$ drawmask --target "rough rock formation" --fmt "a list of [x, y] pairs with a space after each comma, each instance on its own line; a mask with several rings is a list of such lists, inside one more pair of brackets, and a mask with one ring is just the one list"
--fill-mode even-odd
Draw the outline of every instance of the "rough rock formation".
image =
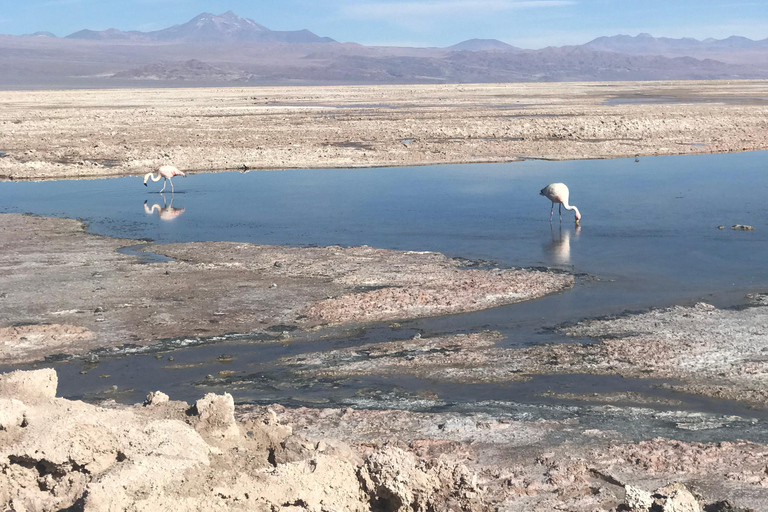
[[0, 506], [16, 511], [80, 511], [169, 510], [181, 511], [248, 510], [263, 512], [344, 510], [364, 512], [373, 508], [387, 511], [440, 510], [450, 503], [463, 510], [482, 510], [472, 475], [461, 465], [420, 460], [410, 453], [389, 446], [363, 457], [339, 441], [312, 442], [277, 422], [273, 410], [243, 423], [235, 421], [232, 395], [207, 395], [193, 405], [169, 400], [160, 392], [151, 393], [145, 404], [126, 407], [111, 403], [97, 406], [55, 397], [56, 374], [51, 369], [0, 375]]

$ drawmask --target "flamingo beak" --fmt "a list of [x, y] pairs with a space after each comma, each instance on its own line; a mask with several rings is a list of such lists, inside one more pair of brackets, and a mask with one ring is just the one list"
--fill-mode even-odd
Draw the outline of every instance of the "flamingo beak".
[[146, 188], [147, 184], [147, 183], [145, 182], [144, 184]]

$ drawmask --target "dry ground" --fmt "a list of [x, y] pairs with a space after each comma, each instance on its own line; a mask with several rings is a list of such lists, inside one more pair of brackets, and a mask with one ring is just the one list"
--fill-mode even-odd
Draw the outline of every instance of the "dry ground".
[[141, 174], [167, 163], [189, 171], [235, 169], [329, 168], [510, 161], [522, 158], [574, 159], [742, 151], [768, 148], [768, 81], [709, 81], [373, 86], [35, 91], [0, 92], [0, 152], [0, 175], [13, 179], [34, 179]]

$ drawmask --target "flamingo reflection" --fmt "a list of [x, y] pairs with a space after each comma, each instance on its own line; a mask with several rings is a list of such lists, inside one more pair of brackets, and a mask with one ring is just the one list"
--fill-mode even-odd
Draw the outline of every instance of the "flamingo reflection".
[[166, 203], [166, 198], [164, 194], [160, 194], [163, 198], [163, 207], [156, 203], [149, 207], [145, 199], [144, 208], [146, 214], [151, 215], [157, 212], [161, 220], [168, 221], [173, 220], [184, 212], [186, 208], [175, 208], [172, 206], [173, 200], [173, 194], [171, 197], [170, 203]]
[[[546, 246], [546, 250], [551, 254], [552, 262], [556, 265], [569, 265], [571, 262], [571, 232], [568, 228], [564, 230], [561, 225], [558, 229], [551, 225], [551, 229], [552, 241]], [[577, 225], [573, 234], [577, 239], [581, 230], [581, 226]]]

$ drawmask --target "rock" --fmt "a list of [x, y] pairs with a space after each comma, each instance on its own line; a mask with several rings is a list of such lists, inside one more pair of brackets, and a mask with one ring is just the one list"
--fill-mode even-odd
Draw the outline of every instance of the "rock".
[[41, 369], [32, 371], [24, 371], [18, 370], [13, 372], [0, 375], [0, 397], [13, 398], [26, 403], [31, 403], [55, 398], [58, 382], [57, 373], [52, 369]]
[[0, 398], [0, 431], [23, 425], [25, 421], [26, 406], [21, 401], [14, 399]]
[[451, 510], [487, 510], [487, 507], [474, 501], [476, 478], [464, 465], [454, 465], [440, 461], [428, 463], [418, 460], [414, 454], [393, 446], [388, 446], [368, 456], [358, 473], [364, 489], [368, 492], [372, 503], [382, 510], [394, 512], [406, 512], [439, 509], [436, 503], [445, 503], [451, 498], [461, 499]]
[[628, 509], [633, 512], [647, 512], [651, 511], [660, 512], [701, 512], [701, 507], [696, 499], [687, 489], [682, 483], [674, 483], [658, 489], [651, 493], [629, 485], [625, 486], [626, 495], [625, 498], [625, 504]]
[[727, 500], [710, 504], [705, 508], [706, 512], [756, 512], [752, 509], [748, 509], [734, 506]]
[[625, 504], [631, 511], [646, 511], [650, 509], [654, 502], [653, 498], [650, 492], [629, 485], [625, 485]]
[[696, 499], [686, 488], [682, 483], [674, 483], [659, 489], [654, 492], [653, 496], [658, 502], [661, 498], [662, 512], [701, 512], [701, 507]]
[[150, 406], [162, 404], [169, 402], [169, 396], [164, 393], [160, 391], [156, 391], [154, 392], [150, 392], [147, 396], [144, 402], [143, 406]]
[[284, 440], [274, 454], [274, 460], [276, 465], [284, 464], [306, 460], [313, 458], [316, 453], [316, 444], [299, 435], [292, 435]]
[[417, 483], [416, 478], [416, 462], [414, 456], [396, 447], [388, 447], [370, 455], [365, 462], [365, 466], [360, 471], [360, 478], [365, 488], [370, 494], [373, 502], [386, 504], [385, 510], [390, 510], [394, 512], [407, 512], [415, 502], [414, 488]]
[[30, 426], [25, 429], [25, 435], [20, 442], [8, 448], [7, 452], [10, 458], [28, 465], [41, 468], [42, 474], [52, 473], [61, 475], [76, 472], [95, 474], [101, 473], [116, 463], [118, 456], [118, 441], [113, 427], [86, 420], [76, 416], [82, 412], [78, 410], [72, 419], [58, 417], [56, 422], [49, 424], [50, 415], [37, 413], [30, 421]]
[[274, 410], [268, 408], [264, 413], [263, 417], [261, 419], [262, 423], [267, 426], [275, 426], [279, 425], [279, 422], [277, 414]]
[[737, 224], [738, 225], [733, 225], [731, 229], [735, 230], [750, 231], [754, 231], [755, 228], [751, 226], [747, 225], [743, 225]]
[[118, 462], [101, 474], [94, 474], [82, 498], [83, 506], [77, 509], [87, 512], [114, 510], [164, 510], [191, 511], [207, 510], [205, 504], [200, 503], [206, 496], [192, 496], [170, 492], [184, 483], [185, 477], [194, 478], [195, 472], [210, 465], [208, 454], [212, 451], [199, 434], [178, 420], [162, 420], [150, 422], [142, 428], [132, 428], [121, 434], [123, 451], [118, 453]]
[[195, 403], [194, 410], [195, 414], [199, 417], [199, 421], [195, 427], [198, 432], [207, 433], [217, 437], [227, 438], [231, 438], [239, 436], [240, 432], [234, 417], [234, 401], [232, 395], [228, 393], [221, 395], [217, 395], [213, 393], [209, 393]]

